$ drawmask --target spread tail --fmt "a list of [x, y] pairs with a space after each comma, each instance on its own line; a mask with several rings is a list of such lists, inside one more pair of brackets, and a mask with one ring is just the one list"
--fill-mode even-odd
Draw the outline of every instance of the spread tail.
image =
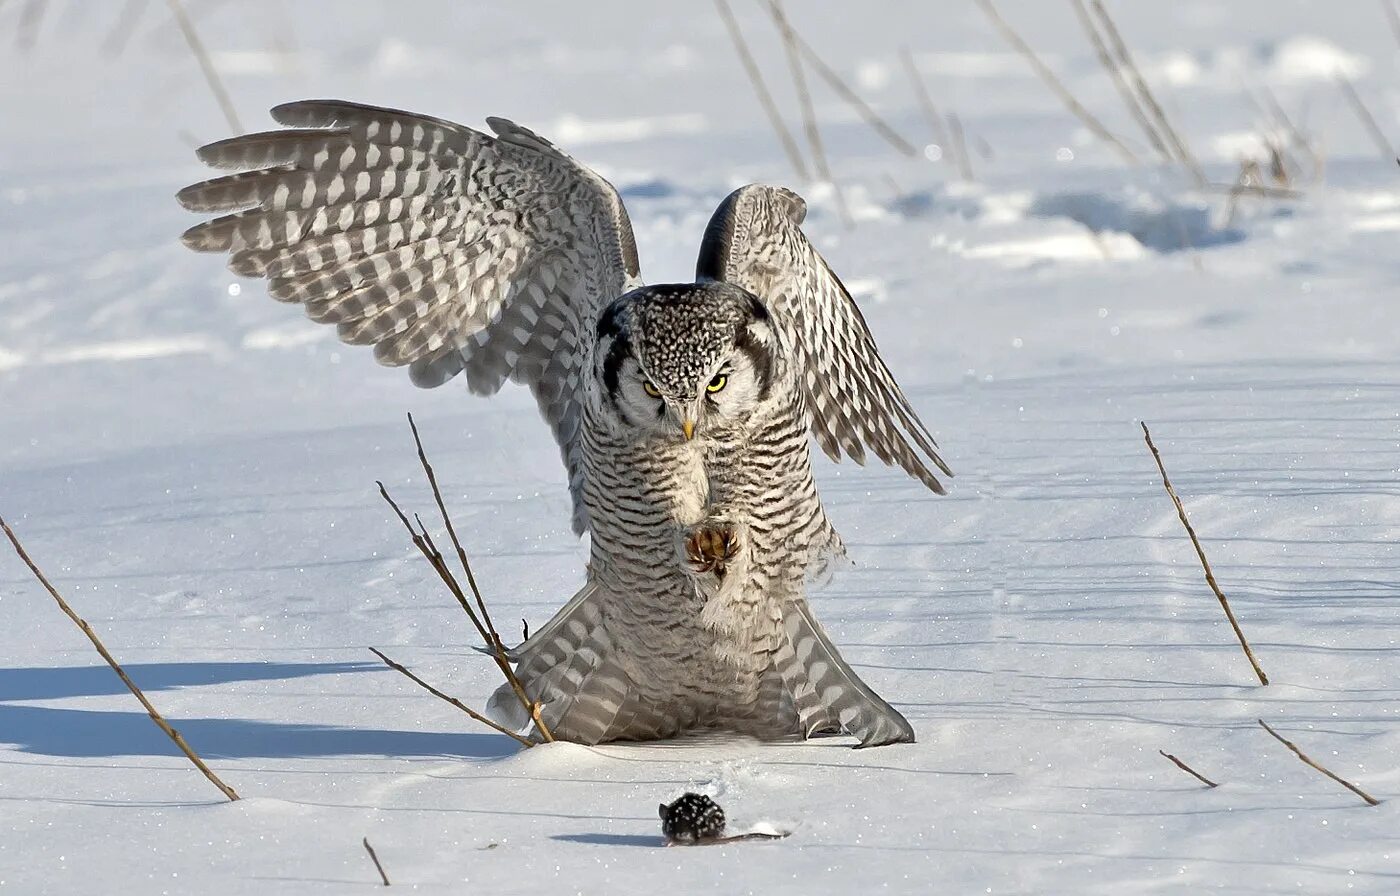
[[783, 617], [788, 638], [775, 656], [775, 665], [787, 686], [800, 718], [804, 736], [841, 731], [860, 739], [859, 748], [915, 741], [915, 733], [906, 719], [864, 683], [843, 659], [812, 614], [805, 600], [798, 599], [790, 602]]

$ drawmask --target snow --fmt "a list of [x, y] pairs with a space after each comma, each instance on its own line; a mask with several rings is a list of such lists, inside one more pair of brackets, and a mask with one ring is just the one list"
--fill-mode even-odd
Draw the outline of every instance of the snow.
[[[0, 551], [0, 893], [340, 893], [380, 885], [360, 838], [369, 837], [394, 885], [424, 892], [1390, 893], [1400, 886], [1400, 315], [1394, 302], [1400, 181], [1337, 91], [1332, 76], [1346, 72], [1392, 139], [1400, 139], [1396, 48], [1381, 8], [1284, 2], [1110, 4], [1122, 31], [1213, 182], [1230, 182], [1266, 126], [1247, 93], [1266, 86], [1326, 152], [1325, 178], [1292, 203], [1195, 192], [1180, 170], [1126, 166], [1070, 117], [971, 4], [880, 3], [791, 8], [795, 26], [904, 134], [933, 141], [895, 53], [907, 43], [938, 105], [963, 119], [979, 181], [958, 184], [944, 148], [903, 159], [820, 84], [813, 91], [833, 169], [858, 225], [843, 229], [830, 185], [796, 185], [812, 203], [806, 230], [854, 290], [888, 360], [959, 474], [941, 499], [891, 470], [819, 463], [822, 494], [856, 561], [813, 599], [817, 613], [860, 674], [912, 720], [920, 743], [860, 752], [841, 742], [768, 746], [730, 738], [643, 746], [557, 744], [521, 752], [374, 661], [371, 644], [475, 706], [497, 683], [469, 628], [374, 492], [379, 478], [410, 508], [432, 510], [402, 414], [413, 411], [498, 620], [539, 626], [579, 585], [586, 550], [572, 535], [557, 451], [520, 390], [482, 401], [455, 384], [426, 393], [176, 241], [192, 220], [171, 197], [202, 172], [190, 149], [229, 130], [160, 4], [151, 4], [120, 56], [101, 49], [120, 5], [47, 4], [32, 50], [0, 53], [0, 513], [155, 703], [244, 800], [229, 804], [180, 757], [13, 556]], [[263, 109], [291, 98], [341, 95], [474, 123], [495, 113], [540, 129], [617, 183], [629, 207], [649, 281], [687, 279], [709, 211], [736, 184], [793, 178], [709, 4], [670, 10], [616, 1], [478, 7], [438, 0], [391, 13], [385, 4], [188, 4], [248, 128], [268, 125]], [[1006, 0], [998, 6], [1088, 106], [1149, 157], [1066, 6]], [[656, 805], [690, 789], [716, 798], [738, 829], [793, 830], [782, 841], [662, 850]], [[1255, 683], [1157, 477], [1136, 421], [1146, 421], [1271, 685]], [[783, 108], [795, 109], [778, 40], [756, 4], [733, 4]], [[1255, 723], [1260, 718], [1384, 802], [1372, 808], [1299, 762]], [[1157, 754], [1173, 753], [1222, 785], [1207, 790]], [[1, 5], [7, 42], [31, 4]]]

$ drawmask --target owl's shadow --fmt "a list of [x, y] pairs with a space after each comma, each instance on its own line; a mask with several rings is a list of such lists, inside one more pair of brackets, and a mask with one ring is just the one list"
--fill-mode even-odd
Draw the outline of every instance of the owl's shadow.
[[554, 835], [550, 839], [557, 841], [607, 846], [662, 847], [666, 846], [666, 839], [660, 835], [639, 835], [596, 833], [574, 834]]

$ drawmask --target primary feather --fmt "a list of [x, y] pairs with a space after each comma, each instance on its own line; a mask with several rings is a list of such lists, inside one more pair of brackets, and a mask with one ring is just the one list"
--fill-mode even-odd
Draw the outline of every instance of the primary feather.
[[[854, 301], [800, 229], [806, 206], [791, 190], [751, 184], [731, 194], [716, 211], [701, 246], [696, 283], [642, 288], [635, 243], [624, 205], [612, 185], [535, 133], [505, 119], [487, 118], [490, 134], [432, 117], [339, 101], [302, 101], [272, 110], [283, 129], [220, 141], [198, 150], [202, 162], [233, 172], [184, 188], [176, 196], [190, 210], [221, 215], [188, 229], [182, 240], [194, 250], [225, 252], [235, 273], [265, 278], [274, 299], [302, 305], [311, 320], [334, 326], [343, 342], [369, 346], [380, 363], [407, 367], [415, 384], [435, 387], [462, 373], [472, 392], [491, 395], [511, 379], [531, 388], [567, 466], [576, 530], [590, 533], [589, 581], [553, 619], [512, 654], [522, 681], [556, 735], [584, 742], [660, 738], [707, 727], [781, 738], [844, 730], [867, 745], [913, 740], [909, 724], [855, 675], [812, 615], [804, 594], [807, 576], [844, 553], [817, 496], [809, 464], [808, 432], [831, 458], [875, 456], [943, 492], [930, 467], [949, 472], [925, 426], [887, 368]], [[696, 556], [694, 544], [723, 545], [723, 557]], [[492, 706], [509, 717], [512, 694], [501, 691]]]

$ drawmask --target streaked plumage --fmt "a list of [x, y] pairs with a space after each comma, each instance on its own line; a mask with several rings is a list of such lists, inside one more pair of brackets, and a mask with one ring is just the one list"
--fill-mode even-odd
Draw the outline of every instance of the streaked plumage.
[[753, 185], [736, 190], [718, 208], [704, 236], [694, 284], [642, 287], [630, 222], [612, 186], [538, 136], [508, 121], [488, 118], [494, 137], [438, 119], [342, 102], [308, 101], [278, 106], [272, 116], [289, 129], [225, 140], [200, 149], [200, 158], [216, 167], [251, 170], [190, 186], [178, 195], [189, 209], [229, 213], [189, 229], [183, 239], [192, 249], [229, 252], [234, 272], [267, 278], [274, 298], [304, 305], [313, 320], [335, 324], [346, 343], [371, 345], [381, 363], [408, 366], [415, 384], [434, 387], [462, 372], [474, 393], [493, 394], [509, 379], [529, 385], [554, 433], [567, 466], [576, 530], [591, 534], [588, 583], [549, 623], [515, 651], [519, 673], [556, 735], [583, 742], [664, 737], [697, 729], [733, 730], [773, 738], [844, 730], [868, 745], [913, 740], [908, 722], [859, 680], [813, 618], [804, 593], [807, 578], [844, 553], [812, 483], [808, 432], [833, 459], [874, 455], [943, 492], [929, 465], [947, 472], [933, 441], [886, 368], [850, 295], [799, 229], [806, 205], [787, 189]]

